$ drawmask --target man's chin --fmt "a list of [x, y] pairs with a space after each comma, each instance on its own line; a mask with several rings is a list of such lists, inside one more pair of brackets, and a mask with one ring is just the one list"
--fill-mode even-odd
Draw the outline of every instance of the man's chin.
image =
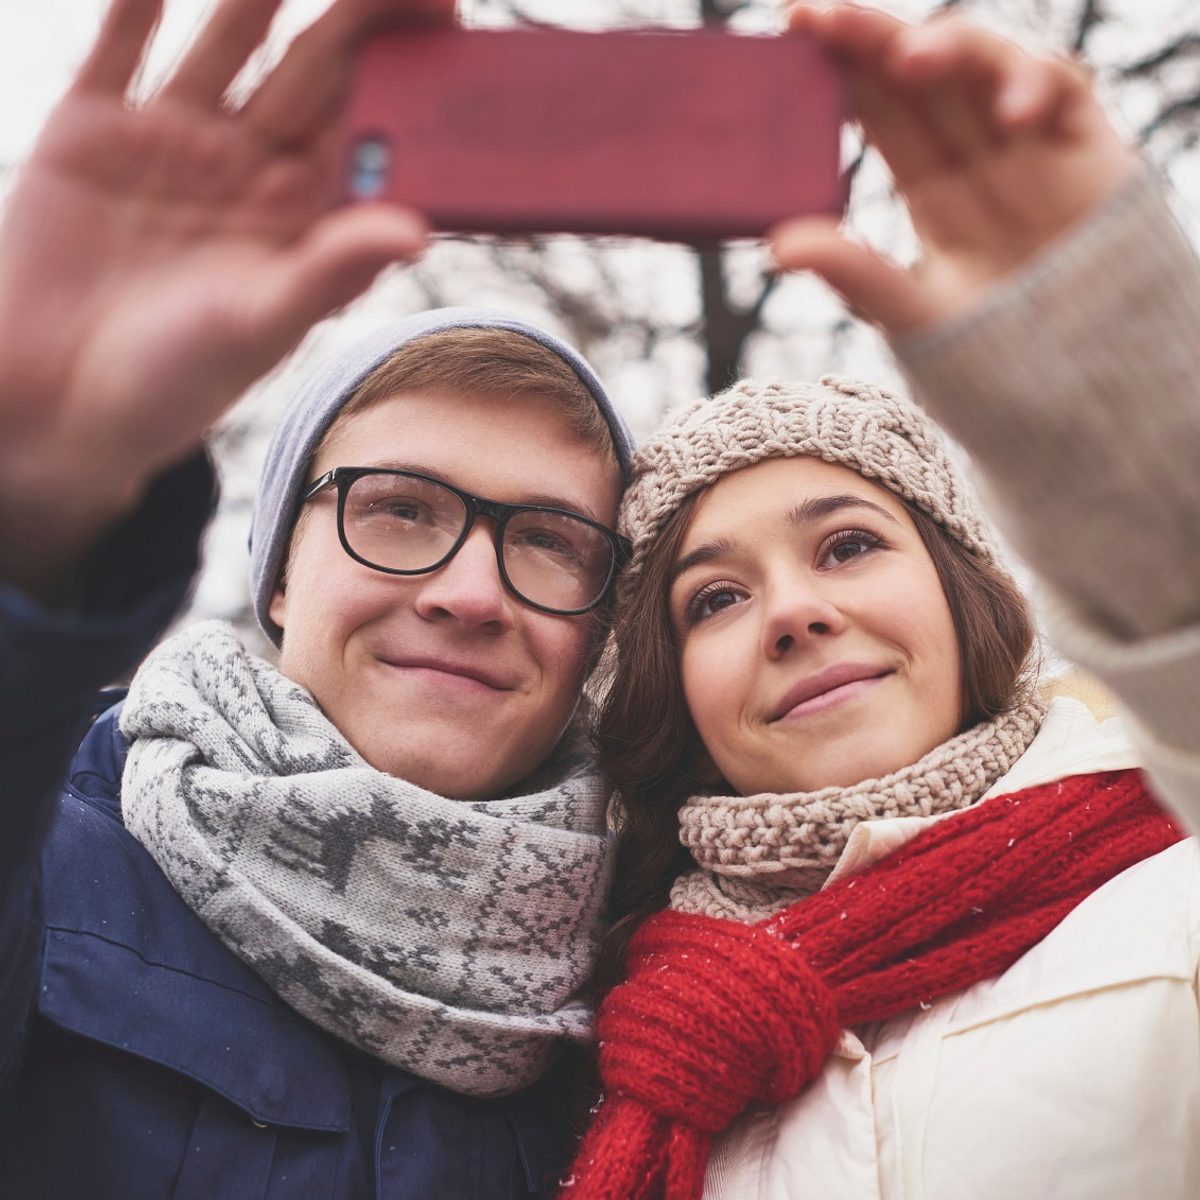
[[356, 747], [365, 760], [377, 770], [445, 798], [460, 800], [495, 799], [531, 770], [496, 751], [505, 740], [479, 726], [464, 730], [462, 723], [431, 720], [427, 718], [405, 729], [402, 719], [396, 726]]

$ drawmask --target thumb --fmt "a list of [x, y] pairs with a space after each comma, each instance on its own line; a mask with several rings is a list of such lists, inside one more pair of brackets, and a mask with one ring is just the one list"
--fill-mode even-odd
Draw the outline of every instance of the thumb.
[[428, 228], [418, 214], [384, 205], [361, 205], [339, 209], [321, 219], [300, 242], [279, 252], [273, 269], [262, 277], [257, 314], [268, 338], [277, 333], [285, 340], [298, 340], [308, 327], [354, 299], [368, 288], [378, 273], [389, 264], [419, 258], [428, 240]]
[[935, 313], [926, 291], [909, 273], [870, 248], [850, 240], [841, 233], [838, 224], [829, 218], [806, 218], [789, 220], [776, 227], [769, 236], [770, 248], [779, 267], [791, 271], [811, 271], [822, 278], [856, 314], [878, 326], [890, 337], [897, 337], [931, 321]]

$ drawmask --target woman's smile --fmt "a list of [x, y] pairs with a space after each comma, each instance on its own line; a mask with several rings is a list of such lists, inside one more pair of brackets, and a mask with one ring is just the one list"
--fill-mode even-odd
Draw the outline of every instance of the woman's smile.
[[842, 663], [826, 669], [803, 679], [789, 690], [770, 718], [771, 722], [795, 720], [823, 712], [874, 692], [876, 686], [893, 674], [892, 670], [859, 663]]

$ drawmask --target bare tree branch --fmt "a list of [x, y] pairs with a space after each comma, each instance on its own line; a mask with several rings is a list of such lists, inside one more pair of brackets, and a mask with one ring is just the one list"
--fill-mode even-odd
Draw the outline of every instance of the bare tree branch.
[[703, 24], [707, 26], [726, 24], [733, 15], [750, 7], [748, 0], [700, 0], [700, 15]]
[[1156, 116], [1139, 130], [1138, 136], [1139, 142], [1145, 142], [1162, 129], [1178, 121], [1182, 118], [1200, 114], [1200, 88], [1193, 92], [1173, 100], [1162, 108]]
[[1092, 31], [1104, 20], [1106, 15], [1099, 0], [1084, 0], [1077, 17], [1074, 34], [1070, 46], [1071, 51], [1077, 55], [1083, 54]]
[[1200, 50], [1200, 31], [1188, 31], [1176, 37], [1149, 55], [1117, 69], [1117, 76], [1123, 78], [1133, 78], [1153, 75], [1169, 62]]
[[731, 306], [728, 296], [725, 253], [716, 247], [697, 251], [697, 264], [700, 277], [702, 306], [701, 337], [707, 353], [706, 372], [706, 390], [712, 395], [733, 383], [740, 373], [746, 343], [750, 336], [759, 329], [764, 306], [777, 285], [780, 276], [773, 274], [764, 277], [764, 282], [751, 306], [743, 311]]

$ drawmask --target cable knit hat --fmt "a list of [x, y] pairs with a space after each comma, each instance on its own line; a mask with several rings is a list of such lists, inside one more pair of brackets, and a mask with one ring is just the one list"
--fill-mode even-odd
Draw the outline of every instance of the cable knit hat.
[[771, 458], [807, 456], [847, 466], [923, 510], [971, 552], [994, 564], [1001, 559], [970, 488], [949, 459], [942, 433], [918, 407], [878, 386], [828, 375], [818, 383], [760, 383], [747, 379], [713, 398], [684, 407], [636, 453], [632, 466], [632, 480], [623, 502], [620, 525], [633, 544], [633, 555], [625, 576], [626, 584], [642, 569], [648, 549], [667, 519], [689, 495], [709, 486], [723, 475]]

